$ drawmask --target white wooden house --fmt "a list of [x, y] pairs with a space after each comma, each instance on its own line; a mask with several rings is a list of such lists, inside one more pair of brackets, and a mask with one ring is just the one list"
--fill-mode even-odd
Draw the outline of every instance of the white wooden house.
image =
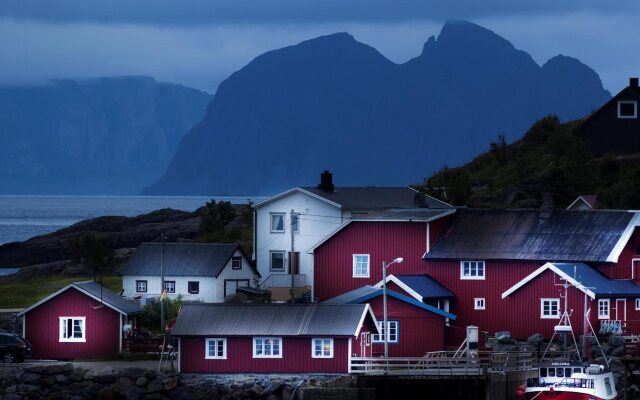
[[174, 298], [181, 296], [184, 301], [199, 301], [209, 303], [223, 302], [227, 295], [235, 293], [237, 288], [245, 286], [254, 287], [257, 273], [255, 269], [237, 244], [172, 243], [142, 243], [123, 269], [123, 282], [124, 296], [128, 298], [140, 299], [143, 304], [146, 299], [157, 298], [161, 295], [161, 267], [164, 271], [164, 281], [168, 298]]

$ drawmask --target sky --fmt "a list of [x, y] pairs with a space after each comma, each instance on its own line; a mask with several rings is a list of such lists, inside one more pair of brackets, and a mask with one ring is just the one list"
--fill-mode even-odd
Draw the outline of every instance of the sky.
[[56, 78], [81, 78], [124, 75], [148, 75], [160, 81], [174, 82], [214, 93], [220, 82], [262, 53], [322, 35], [343, 31], [352, 34], [358, 41], [371, 45], [392, 61], [402, 63], [418, 55], [429, 36], [437, 36], [445, 21], [451, 19], [469, 20], [490, 29], [513, 43], [516, 48], [526, 51], [540, 64], [558, 54], [576, 57], [600, 74], [605, 88], [614, 94], [627, 85], [629, 76], [640, 76], [640, 0], [620, 0], [613, 2], [586, 0], [315, 0], [38, 0], [2, 0], [0, 7], [0, 84], [22, 84], [37, 83]]

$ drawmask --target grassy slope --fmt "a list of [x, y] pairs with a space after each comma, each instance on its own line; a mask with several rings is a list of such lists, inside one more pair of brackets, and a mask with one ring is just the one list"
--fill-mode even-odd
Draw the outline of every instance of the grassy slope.
[[598, 194], [598, 208], [640, 209], [640, 159], [620, 158], [613, 154], [598, 156], [591, 155], [573, 131], [579, 122], [561, 123], [554, 117], [547, 117], [535, 123], [521, 140], [508, 145], [500, 140], [490, 144], [490, 149], [463, 166], [454, 168], [443, 168], [417, 187], [425, 192], [457, 205], [464, 205], [472, 207], [538, 207], [544, 191], [553, 193], [556, 207], [565, 207], [580, 194]]
[[[7, 279], [0, 282], [0, 308], [25, 308], [71, 283], [88, 280], [88, 278], [80, 277], [70, 277], [48, 276], [49, 277], [36, 278], [24, 280], [13, 280]], [[119, 276], [105, 276], [102, 283], [108, 288], [117, 293], [122, 289], [122, 278]]]

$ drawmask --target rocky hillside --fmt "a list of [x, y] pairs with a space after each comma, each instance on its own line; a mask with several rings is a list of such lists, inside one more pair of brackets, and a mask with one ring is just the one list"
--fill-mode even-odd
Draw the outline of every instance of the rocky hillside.
[[23, 86], [0, 86], [0, 194], [134, 194], [159, 177], [167, 166], [182, 136], [201, 119], [211, 98], [210, 94], [178, 85], [158, 82], [148, 77], [119, 77], [81, 80], [55, 80], [46, 84]]
[[445, 165], [459, 165], [474, 156], [500, 133], [509, 141], [516, 140], [537, 119], [553, 113], [564, 120], [582, 117], [611, 98], [594, 71], [574, 58], [557, 55], [540, 67], [526, 52], [516, 49], [509, 41], [482, 27], [468, 22], [452, 21], [446, 23], [438, 36], [429, 38], [419, 56], [403, 64], [395, 64], [371, 47], [344, 33], [329, 35], [263, 54], [222, 82], [203, 120], [186, 134], [164, 176], [143, 192], [147, 194], [271, 194], [295, 186], [308, 184], [322, 170], [331, 169], [338, 185], [405, 185], [416, 182]]

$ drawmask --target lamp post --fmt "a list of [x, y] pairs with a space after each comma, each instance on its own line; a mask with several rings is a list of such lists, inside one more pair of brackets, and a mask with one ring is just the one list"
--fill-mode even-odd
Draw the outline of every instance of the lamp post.
[[384, 260], [382, 264], [383, 288], [383, 320], [384, 342], [384, 357], [387, 358], [388, 356], [388, 339], [389, 333], [387, 317], [387, 306], [386, 283], [386, 271], [388, 267], [395, 263], [403, 263], [403, 257], [398, 257], [388, 264]]

